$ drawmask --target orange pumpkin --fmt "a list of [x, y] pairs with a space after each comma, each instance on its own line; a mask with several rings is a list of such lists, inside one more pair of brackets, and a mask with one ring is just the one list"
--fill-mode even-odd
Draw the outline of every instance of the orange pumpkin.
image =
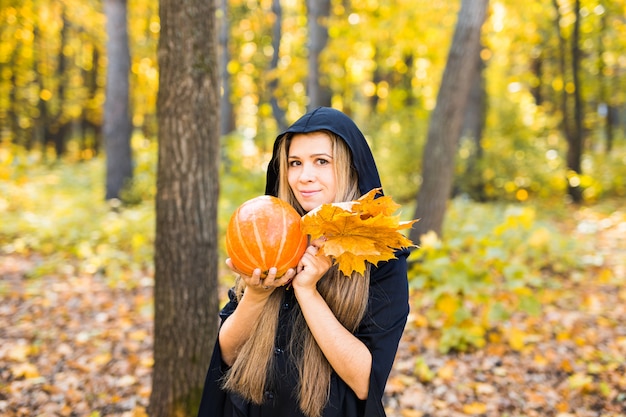
[[308, 243], [307, 235], [303, 234], [301, 230], [301, 217], [293, 207], [284, 201], [272, 196], [263, 195], [249, 200], [238, 207], [230, 219], [226, 233], [226, 250], [235, 268], [243, 274], [250, 276], [255, 268], [261, 268], [263, 278], [271, 267], [277, 267], [277, 277], [284, 275], [289, 268], [295, 268], [305, 251]]

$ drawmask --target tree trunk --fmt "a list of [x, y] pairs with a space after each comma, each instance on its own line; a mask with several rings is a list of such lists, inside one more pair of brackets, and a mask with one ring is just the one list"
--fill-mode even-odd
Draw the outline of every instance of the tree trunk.
[[600, 107], [599, 109], [600, 117], [604, 119], [604, 124], [605, 152], [608, 156], [611, 152], [614, 138], [613, 125], [614, 108], [612, 106], [612, 100], [609, 91], [609, 84], [610, 78], [605, 74], [606, 68], [604, 53], [606, 52], [605, 47], [605, 39], [607, 36], [607, 18], [608, 10], [600, 17], [600, 31], [598, 35], [597, 51], [598, 57], [598, 78]]
[[231, 78], [227, 68], [231, 58], [229, 46], [230, 32], [230, 16], [228, 2], [227, 0], [220, 0], [221, 17], [219, 25], [219, 32], [220, 68], [222, 92], [220, 100], [221, 126], [221, 134], [226, 135], [236, 130], [236, 127], [233, 106], [231, 100]]
[[[375, 114], [380, 100], [380, 97], [377, 90], [369, 97], [368, 102], [369, 108], [368, 112], [371, 114]], [[380, 65], [377, 65], [372, 72], [372, 81], [373, 85], [378, 86], [384, 79], [383, 71]], [[381, 56], [379, 49], [375, 44], [374, 46], [374, 62], [378, 62]], [[410, 89], [406, 91], [410, 91]]]
[[331, 95], [329, 90], [321, 82], [319, 58], [328, 41], [328, 29], [326, 21], [330, 15], [330, 0], [307, 0], [308, 44], [308, 66], [307, 93], [309, 101], [308, 108], [313, 109], [320, 106], [330, 106], [331, 102]]
[[[44, 141], [47, 146], [52, 145], [55, 150], [55, 158], [60, 159], [65, 153], [70, 130], [70, 122], [65, 115], [64, 109], [66, 109], [66, 86], [69, 82], [67, 74], [67, 61], [64, 49], [68, 43], [69, 21], [64, 7], [61, 7], [61, 13], [62, 27], [60, 33], [60, 45], [57, 57], [57, 65], [54, 77], [58, 80], [58, 84], [56, 88], [55, 100], [58, 104], [55, 110], [49, 111], [50, 115], [49, 119], [44, 127]], [[46, 106], [50, 103], [42, 103]]]
[[412, 88], [414, 69], [414, 64], [415, 58], [412, 51], [406, 51], [404, 54], [404, 63], [407, 69], [408, 69], [405, 73], [401, 75], [401, 81], [403, 88], [406, 93], [406, 97], [404, 103], [406, 107], [410, 107], [414, 106], [416, 101], [413, 92], [413, 86]]
[[39, 27], [35, 26], [33, 29], [33, 55], [34, 53], [33, 66], [35, 79], [34, 80], [39, 91], [39, 97], [37, 101], [38, 117], [33, 120], [33, 124], [31, 128], [31, 132], [28, 136], [25, 142], [25, 149], [30, 150], [35, 148], [40, 145], [43, 152], [44, 161], [46, 160], [48, 152], [46, 152], [47, 142], [46, 144], [45, 134], [49, 121], [48, 106], [41, 93], [46, 89], [46, 84], [43, 71], [39, 71], [38, 64], [46, 59], [44, 57], [47, 50], [44, 40], [40, 33]]
[[457, 178], [457, 183], [461, 183], [462, 187], [456, 187], [459, 192], [463, 191], [468, 193], [471, 198], [477, 201], [486, 201], [485, 186], [480, 168], [480, 166], [484, 153], [482, 145], [482, 138], [485, 125], [487, 110], [487, 102], [486, 83], [484, 73], [486, 65], [479, 53], [476, 57], [476, 62], [477, 70], [474, 74], [474, 79], [471, 83], [471, 87], [465, 111], [464, 119], [461, 131], [460, 139], [472, 142], [472, 151], [468, 157], [465, 171], [462, 178]]
[[106, 156], [106, 199], [119, 198], [121, 190], [132, 177], [132, 159], [130, 141], [132, 130], [129, 107], [129, 81], [130, 59], [127, 25], [127, 0], [104, 0], [104, 11], [106, 16], [107, 48], [107, 70], [103, 128]]
[[447, 204], [452, 189], [458, 140], [461, 130], [467, 101], [476, 69], [476, 57], [479, 53], [481, 42], [481, 31], [486, 15], [488, 0], [463, 0], [461, 6], [452, 43], [437, 99], [437, 104], [431, 116], [426, 144], [423, 156], [423, 181], [417, 196], [417, 205], [414, 218], [421, 219], [411, 231], [410, 238], [418, 245], [422, 235], [432, 230], [440, 236]]
[[571, 128], [569, 121], [569, 114], [568, 97], [566, 92], [567, 76], [566, 53], [566, 41], [561, 31], [561, 24], [560, 24], [562, 17], [558, 0], [553, 0], [553, 4], [556, 14], [556, 18], [554, 22], [556, 34], [557, 34], [559, 47], [558, 49], [559, 53], [558, 59], [559, 63], [559, 67], [562, 83], [562, 87], [560, 100], [561, 122], [561, 128], [565, 137], [567, 138], [572, 135], [570, 134]]
[[613, 148], [614, 136], [614, 132], [613, 127], [617, 124], [618, 118], [618, 109], [611, 105], [607, 105], [607, 113], [605, 123], [605, 133], [606, 141], [605, 152], [607, 155], [611, 153]]
[[536, 104], [539, 106], [543, 104], [542, 83], [544, 60], [543, 51], [539, 51], [536, 55], [531, 55], [530, 69], [537, 81], [537, 85], [530, 85], [530, 92], [532, 95]]
[[93, 156], [98, 155], [101, 151], [102, 140], [101, 135], [102, 126], [97, 117], [93, 104], [98, 92], [98, 88], [97, 81], [99, 76], [98, 71], [99, 67], [98, 62], [100, 56], [97, 45], [93, 45], [91, 60], [93, 64], [89, 70], [82, 69], [83, 77], [87, 93], [87, 103], [83, 106], [81, 114], [81, 128], [82, 134], [81, 145], [81, 149], [89, 152]]
[[[581, 163], [584, 146], [583, 119], [583, 106], [581, 92], [582, 86], [580, 80], [580, 69], [581, 53], [579, 44], [580, 32], [580, 0], [575, 0], [574, 10], [575, 18], [571, 42], [572, 58], [572, 77], [574, 88], [574, 127], [568, 137], [567, 164], [568, 169], [573, 171], [578, 175], [582, 174], [582, 167]], [[579, 180], [574, 181], [570, 180], [568, 183], [568, 193], [574, 202], [578, 203], [582, 202], [583, 198], [582, 188]]]
[[[568, 169], [577, 175], [581, 173], [581, 163], [583, 147], [582, 116], [582, 104], [580, 92], [579, 71], [580, 56], [579, 39], [579, 1], [577, 0], [574, 6], [575, 21], [571, 39], [571, 59], [572, 81], [574, 92], [573, 103], [566, 89], [567, 79], [566, 40], [561, 30], [561, 23], [562, 17], [558, 0], [552, 0], [556, 12], [555, 29], [559, 39], [559, 64], [562, 80], [561, 107], [561, 126], [568, 145], [566, 156], [566, 164]], [[574, 202], [582, 201], [582, 189], [576, 176], [568, 175], [568, 193]]]
[[272, 10], [275, 16], [275, 20], [273, 24], [272, 33], [272, 42], [273, 52], [269, 70], [273, 74], [268, 86], [270, 93], [270, 102], [275, 120], [277, 124], [277, 130], [281, 132], [287, 128], [287, 124], [284, 110], [280, 106], [276, 95], [279, 85], [279, 80], [277, 75], [277, 71], [280, 53], [280, 43], [282, 36], [282, 9], [280, 0], [272, 0]]
[[219, 160], [220, 110], [219, 73], [217, 41], [216, 2], [200, 0], [160, 0], [159, 85], [157, 107], [159, 144], [157, 178], [155, 264], [155, 319], [153, 383], [149, 411], [151, 417], [196, 416], [218, 325], [218, 247], [217, 212], [219, 188], [218, 168]]

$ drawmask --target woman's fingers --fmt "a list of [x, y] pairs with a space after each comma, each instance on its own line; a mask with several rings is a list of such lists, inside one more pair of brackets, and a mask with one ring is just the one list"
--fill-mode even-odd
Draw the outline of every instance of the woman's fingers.
[[319, 251], [319, 249], [317, 246], [311, 245], [307, 247], [306, 252], [312, 255], [316, 255]]
[[233, 264], [231, 258], [227, 258], [225, 261], [226, 264], [229, 268], [230, 269], [234, 271], [235, 271], [234, 265]]
[[325, 242], [327, 241], [327, 238], [323, 236], [321, 237], [311, 241], [309, 246], [313, 246], [319, 249], [323, 247]]
[[235, 273], [241, 276], [248, 286], [256, 287], [260, 289], [267, 290], [289, 284], [296, 274], [296, 270], [293, 268], [288, 269], [284, 275], [278, 277], [276, 275], [278, 271], [276, 267], [270, 268], [265, 275], [265, 277], [261, 268], [257, 268], [253, 271], [252, 275], [248, 276], [242, 273], [235, 268], [230, 257], [225, 260], [226, 265]]
[[277, 269], [273, 267], [269, 271], [267, 276], [263, 279], [261, 284], [264, 288], [266, 287], [275, 288], [283, 286], [289, 284], [293, 278], [296, 274], [296, 270], [292, 268], [288, 269], [282, 276], [276, 277]]

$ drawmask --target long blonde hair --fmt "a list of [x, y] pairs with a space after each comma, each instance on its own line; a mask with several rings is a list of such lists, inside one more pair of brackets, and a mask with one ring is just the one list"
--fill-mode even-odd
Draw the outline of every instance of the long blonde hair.
[[[224, 388], [238, 394], [252, 403], [259, 404], [263, 402], [266, 389], [275, 376], [273, 372], [274, 347], [278, 325], [279, 312], [286, 289], [282, 287], [274, 290], [267, 301], [256, 323], [254, 332], [243, 346], [224, 380]], [[332, 368], [311, 333], [299, 307], [295, 305], [293, 328], [290, 335], [289, 350], [293, 356], [299, 374], [298, 397], [299, 405], [304, 414], [310, 417], [320, 417], [328, 400]], [[369, 266], [363, 275], [354, 272], [350, 278], [345, 276], [334, 266], [318, 281], [318, 290], [342, 325], [352, 333], [356, 330], [366, 312], [369, 292]], [[324, 131], [329, 135], [332, 143], [337, 191], [336, 202], [353, 200], [359, 197], [358, 184], [358, 176], [352, 167], [350, 151], [343, 139], [332, 133]], [[278, 197], [289, 202], [303, 215], [304, 211], [297, 201], [287, 182], [287, 155], [292, 135], [285, 135], [279, 139], [279, 161], [280, 167]], [[236, 290], [239, 298], [243, 297], [244, 286], [243, 280], [237, 279]]]

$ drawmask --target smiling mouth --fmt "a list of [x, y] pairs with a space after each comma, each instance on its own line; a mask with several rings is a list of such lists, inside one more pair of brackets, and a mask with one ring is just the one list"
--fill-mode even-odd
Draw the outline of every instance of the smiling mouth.
[[316, 190], [314, 191], [300, 191], [300, 194], [304, 197], [309, 197], [314, 195], [319, 192]]

